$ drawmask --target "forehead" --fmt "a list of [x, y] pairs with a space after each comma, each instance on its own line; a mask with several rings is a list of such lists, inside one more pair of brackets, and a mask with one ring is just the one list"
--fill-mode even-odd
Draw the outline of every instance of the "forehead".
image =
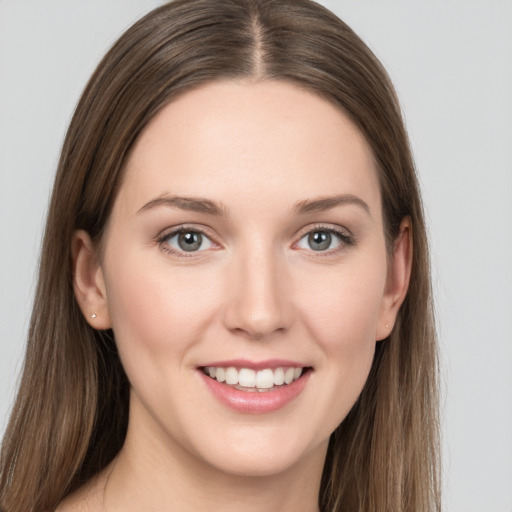
[[124, 181], [120, 192], [121, 200], [140, 205], [160, 194], [207, 196], [214, 200], [243, 206], [257, 199], [260, 203], [272, 202], [283, 205], [317, 196], [348, 193], [355, 194], [380, 209], [380, 197], [377, 174], [371, 150], [361, 133], [344, 113], [326, 100], [293, 84], [280, 81], [266, 81], [254, 83], [226, 81], [207, 84], [185, 94], [163, 108], [148, 125], [137, 140], [126, 165]]

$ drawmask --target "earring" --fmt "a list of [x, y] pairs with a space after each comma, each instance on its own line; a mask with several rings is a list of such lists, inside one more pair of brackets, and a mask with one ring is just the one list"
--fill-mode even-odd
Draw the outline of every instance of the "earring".
[[389, 328], [389, 324], [387, 322], [385, 326], [386, 329]]
[[93, 319], [96, 319], [97, 317], [96, 313], [93, 313], [89, 316]]

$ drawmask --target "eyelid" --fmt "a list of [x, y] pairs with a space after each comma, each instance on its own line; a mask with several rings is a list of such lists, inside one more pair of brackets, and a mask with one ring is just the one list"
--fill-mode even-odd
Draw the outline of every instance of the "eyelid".
[[[174, 254], [183, 257], [197, 257], [199, 253], [206, 252], [210, 249], [219, 249], [223, 246], [216, 241], [216, 237], [209, 232], [212, 231], [204, 226], [191, 224], [182, 224], [163, 229], [155, 238], [155, 242], [159, 245], [164, 252]], [[341, 247], [324, 251], [305, 250], [303, 251], [314, 253], [315, 257], [327, 256], [338, 252], [358, 242], [350, 230], [343, 226], [328, 224], [316, 223], [300, 229], [295, 237], [295, 241], [291, 246], [295, 249], [298, 242], [311, 233], [317, 231], [323, 231], [331, 233], [339, 239]], [[204, 250], [187, 252], [185, 251], [176, 250], [168, 245], [164, 246], [164, 242], [171, 237], [186, 231], [196, 232], [207, 238], [213, 246]], [[296, 250], [302, 250], [301, 248]]]
[[310, 225], [300, 230], [296, 236], [296, 240], [293, 244], [293, 248], [306, 236], [317, 231], [324, 231], [332, 234], [338, 238], [341, 246], [336, 248], [324, 251], [315, 251], [312, 249], [309, 250], [300, 248], [297, 250], [302, 250], [313, 253], [315, 257], [327, 256], [336, 253], [345, 249], [349, 246], [355, 245], [357, 241], [351, 231], [342, 226], [327, 224], [315, 223], [314, 225]]
[[[222, 247], [215, 239], [215, 237], [210, 234], [210, 230], [202, 226], [186, 224], [168, 227], [163, 230], [156, 236], [155, 241], [160, 247], [162, 251], [182, 257], [193, 257], [210, 249], [218, 249]], [[188, 251], [177, 250], [165, 243], [165, 241], [183, 232], [188, 232], [186, 231], [199, 233], [209, 240], [212, 246], [207, 249], [196, 251], [186, 252]]]

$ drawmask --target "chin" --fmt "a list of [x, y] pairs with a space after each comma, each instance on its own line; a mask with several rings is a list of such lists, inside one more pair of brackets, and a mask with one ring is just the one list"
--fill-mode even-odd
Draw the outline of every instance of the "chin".
[[293, 439], [289, 427], [278, 433], [272, 432], [257, 432], [243, 439], [230, 433], [225, 436], [226, 443], [218, 443], [212, 444], [203, 451], [202, 457], [205, 462], [219, 471], [227, 475], [242, 477], [264, 478], [286, 473], [290, 471], [304, 463], [310, 464], [312, 457], [322, 461], [325, 459], [329, 437], [318, 444], [313, 445], [304, 439]]

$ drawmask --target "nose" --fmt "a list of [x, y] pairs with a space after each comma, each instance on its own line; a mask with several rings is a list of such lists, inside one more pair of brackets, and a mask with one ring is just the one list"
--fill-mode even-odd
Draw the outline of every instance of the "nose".
[[284, 265], [270, 249], [249, 255], [243, 253], [231, 263], [226, 293], [227, 301], [224, 313], [224, 321], [226, 328], [232, 332], [244, 335], [251, 339], [260, 340], [278, 332], [283, 332], [289, 329], [292, 315], [288, 282]]

